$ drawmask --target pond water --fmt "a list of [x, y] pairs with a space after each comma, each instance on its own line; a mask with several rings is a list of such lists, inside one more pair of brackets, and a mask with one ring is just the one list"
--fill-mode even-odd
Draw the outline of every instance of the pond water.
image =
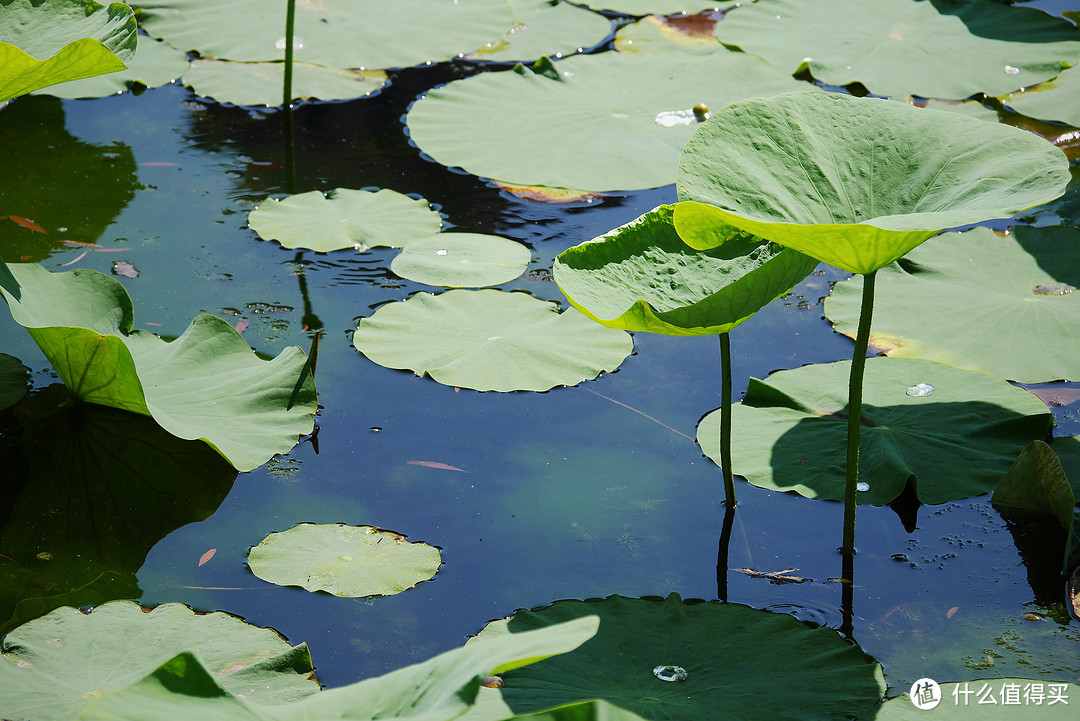
[[[212, 517], [177, 529], [152, 549], [137, 576], [143, 605], [179, 601], [199, 610], [225, 610], [309, 644], [321, 683], [334, 687], [414, 662], [459, 645], [491, 619], [566, 598], [649, 595], [715, 599], [722, 595], [716, 560], [724, 513], [722, 473], [692, 441], [697, 420], [719, 405], [720, 369], [716, 339], [635, 335], [635, 352], [617, 371], [578, 386], [541, 393], [478, 393], [377, 366], [352, 348], [351, 333], [376, 308], [430, 287], [399, 279], [388, 270], [396, 250], [296, 252], [259, 239], [246, 223], [247, 213], [265, 197], [332, 188], [388, 188], [428, 199], [444, 215], [444, 227], [510, 237], [529, 245], [533, 257], [527, 274], [500, 287], [567, 304], [549, 276], [554, 255], [675, 199], [674, 186], [565, 204], [523, 201], [472, 176], [427, 161], [409, 143], [400, 117], [425, 89], [472, 71], [464, 62], [403, 71], [378, 96], [353, 102], [302, 106], [295, 111], [295, 188], [285, 178], [281, 115], [203, 103], [179, 85], [98, 100], [62, 101], [45, 96], [21, 98], [0, 114], [5, 150], [28, 164], [72, 143], [108, 147], [80, 164], [42, 161], [29, 169], [44, 182], [38, 215], [101, 192], [93, 163], [135, 161], [130, 184], [110, 190], [100, 237], [81, 238], [121, 252], [86, 252], [84, 246], [19, 246], [10, 227], [0, 237], [0, 251], [10, 262], [23, 257], [51, 269], [90, 268], [109, 274], [117, 260], [132, 264], [139, 277], [119, 277], [135, 303], [135, 325], [174, 338], [199, 311], [248, 322], [243, 336], [261, 354], [274, 355], [291, 344], [307, 348], [315, 328], [326, 331], [318, 352], [318, 437], [238, 479]], [[1075, 682], [1080, 676], [1080, 628], [1063, 610], [1064, 591], [1052, 561], [1062, 539], [1003, 519], [986, 496], [918, 509], [909, 528], [891, 508], [859, 507], [852, 627], [854, 640], [883, 665], [892, 696], [925, 675], [944, 682], [1010, 675]], [[842, 505], [765, 491], [740, 481], [726, 582], [726, 599], [839, 629], [845, 621], [840, 599]], [[441, 547], [444, 562], [435, 578], [394, 597], [353, 600], [263, 583], [246, 569], [246, 552], [266, 535], [301, 522], [370, 524]], [[823, 319], [822, 300], [844, 273], [825, 266], [731, 334], [736, 400], [749, 381], [776, 370], [850, 358], [851, 344]], [[0, 347], [33, 369], [36, 388], [55, 382], [33, 340], [5, 313], [0, 315]], [[737, 569], [787, 573], [802, 582], [756, 576]], [[408, 462], [433, 461], [464, 469], [456, 472]], [[211, 548], [217, 553], [201, 567], [198, 560]]]

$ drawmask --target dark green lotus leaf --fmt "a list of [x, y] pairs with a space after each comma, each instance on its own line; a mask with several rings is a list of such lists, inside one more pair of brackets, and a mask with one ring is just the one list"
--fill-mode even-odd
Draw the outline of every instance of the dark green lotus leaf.
[[26, 393], [30, 384], [29, 369], [16, 358], [6, 354], [0, 353], [0, 410], [6, 409], [21, 399]]
[[816, 268], [817, 261], [801, 254], [741, 233], [728, 225], [728, 231], [737, 237], [710, 251], [697, 251], [684, 244], [675, 231], [672, 220], [674, 205], [664, 205], [598, 238], [565, 251], [555, 258], [552, 275], [562, 291], [578, 310], [602, 325], [632, 331], [644, 331], [679, 336], [710, 335], [728, 332], [776, 298], [784, 294]]
[[[431, 2], [427, 0], [322, 0], [296, 3], [294, 60], [336, 68], [369, 69], [406, 67], [447, 60], [470, 53], [503, 37], [514, 21], [507, 0], [470, 0], [466, 2]], [[284, 6], [269, 12], [263, 0], [157, 0], [143, 5], [140, 23], [151, 36], [162, 38], [180, 50], [196, 50], [204, 57], [250, 62], [272, 61], [284, 59]]]
[[6, 279], [0, 275], [0, 287], [15, 321], [27, 329], [70, 390], [85, 401], [152, 416], [164, 429], [180, 438], [205, 440], [240, 470], [250, 470], [293, 447], [300, 436], [312, 432], [317, 400], [306, 354], [298, 347], [287, 348], [271, 361], [260, 360], [237, 331], [225, 321], [212, 315], [198, 315], [179, 338], [169, 343], [146, 331], [132, 330], [134, 312], [130, 299], [120, 282], [96, 271], [79, 270], [54, 274], [35, 264], [9, 264]]
[[916, 707], [908, 692], [884, 702], [874, 713], [863, 717], [866, 721], [923, 721], [930, 719], [945, 721], [1011, 721], [1020, 716], [1027, 721], [1059, 721], [1070, 713], [1067, 709], [1080, 694], [1080, 684], [1045, 679], [993, 678], [959, 682], [939, 682], [939, 702], [933, 709], [925, 710]]
[[[156, 41], [143, 36], [134, 55], [128, 62], [126, 70], [50, 86], [46, 89], [35, 92], [65, 98], [89, 98], [104, 97], [124, 92], [166, 85], [181, 77], [190, 66], [186, 53], [179, 51], [163, 42]], [[281, 94], [279, 83], [278, 102]]]
[[409, 542], [400, 534], [370, 526], [350, 526], [342, 524], [321, 524], [301, 523], [286, 531], [269, 535], [249, 552], [248, 563], [253, 573], [261, 579], [278, 585], [302, 587], [309, 591], [324, 591], [336, 596], [355, 597], [397, 594], [433, 577], [441, 564], [440, 550], [426, 544]]
[[204, 660], [188, 652], [176, 656], [141, 680], [116, 693], [91, 701], [79, 717], [80, 721], [174, 721], [178, 716], [206, 721], [295, 721], [299, 719], [347, 719], [353, 721], [412, 719], [419, 721], [451, 721], [470, 707], [485, 677], [572, 650], [595, 634], [598, 622], [595, 616], [532, 632], [523, 632], [480, 643], [471, 643], [423, 662], [356, 683], [315, 694], [286, 705], [268, 705], [249, 701], [243, 693], [234, 693]]
[[[0, 254], [7, 258], [41, 261], [71, 248], [59, 241], [97, 243], [110, 248], [113, 240], [101, 237], [134, 197], [138, 182], [136, 161], [131, 148], [123, 143], [96, 144], [77, 139], [66, 130], [67, 118], [62, 101], [57, 98], [27, 96], [6, 108], [0, 115], [0, 145], [3, 149], [5, 166], [19, 169], [19, 173], [0, 173]], [[32, 222], [45, 233], [14, 221], [11, 216]]]
[[70, 405], [68, 393], [59, 384], [32, 393], [21, 403], [20, 426], [0, 448], [0, 464], [4, 469], [4, 492], [0, 502], [0, 633], [62, 605], [86, 606], [141, 595], [135, 577], [152, 546], [179, 527], [208, 518], [225, 498], [238, 472], [207, 444], [173, 437], [147, 417], [92, 404]]
[[306, 645], [292, 647], [274, 630], [247, 625], [240, 618], [221, 612], [197, 613], [182, 604], [163, 604], [148, 612], [131, 601], [114, 601], [97, 607], [89, 615], [69, 606], [24, 624], [8, 634], [0, 647], [0, 717], [52, 721], [74, 719], [88, 702], [124, 688], [148, 675], [180, 651], [194, 652], [223, 688], [265, 705], [293, 702], [319, 691]]
[[[1080, 378], [1080, 292], [1073, 292], [1080, 284], [1080, 230], [1069, 228], [1016, 228], [1005, 238], [986, 228], [942, 235], [878, 272], [875, 288], [876, 299], [870, 342], [889, 356], [927, 359], [1026, 383]], [[862, 279], [857, 277], [837, 284], [825, 304], [825, 312], [838, 332], [855, 337], [860, 310]]]
[[1042, 120], [1066, 123], [1075, 127], [1080, 127], [1080, 69], [1065, 70], [1055, 79], [1024, 91], [1012, 94], [1001, 98], [1003, 104], [1024, 115]]
[[611, 32], [611, 21], [603, 16], [568, 2], [552, 2], [548, 0], [507, 0], [513, 13], [512, 23], [502, 38], [493, 38], [471, 55], [477, 59], [491, 61], [533, 61], [541, 57], [559, 57], [572, 54], [601, 43]]
[[744, 4], [726, 15], [715, 31], [719, 41], [758, 55], [790, 72], [808, 68], [814, 78], [832, 86], [859, 82], [876, 94], [887, 96], [918, 95], [924, 97], [963, 99], [982, 92], [995, 97], [1054, 78], [1065, 67], [1080, 63], [1080, 41], [1072, 24], [1036, 9], [1009, 6], [990, 0], [838, 0], [823, 4], [809, 4], [795, 0], [760, 0]]
[[[491, 622], [477, 638], [539, 628], [589, 614], [600, 616], [600, 631], [575, 651], [502, 675], [501, 702], [484, 699], [479, 710], [490, 714], [501, 705], [514, 715], [599, 698], [648, 719], [680, 721], [787, 719], [795, 720], [849, 718], [866, 713], [879, 701], [885, 689], [881, 666], [868, 660], [864, 652], [829, 628], [814, 628], [786, 614], [777, 614], [737, 604], [682, 601], [676, 593], [664, 599], [632, 599], [619, 596], [583, 601], [560, 601], [541, 609], [518, 611], [511, 619]], [[507, 715], [465, 715], [464, 720], [506, 718]], [[686, 678], [681, 681], [664, 681], [656, 674], [674, 676], [681, 670]]]
[[531, 259], [531, 252], [524, 244], [499, 236], [471, 233], [440, 233], [429, 237], [411, 241], [391, 263], [391, 270], [400, 277], [429, 285], [455, 288], [494, 286], [511, 281], [523, 274]]
[[[277, 106], [281, 104], [284, 72], [284, 62], [236, 62], [207, 59], [193, 61], [190, 69], [183, 76], [183, 83], [198, 95], [211, 98], [219, 102], [245, 106]], [[293, 62], [293, 99], [343, 100], [365, 97], [381, 89], [388, 81], [386, 73], [381, 70], [356, 71], [325, 67], [305, 62]]]
[[698, 124], [692, 110], [699, 102], [715, 108], [752, 95], [768, 95], [807, 86], [755, 57], [734, 51], [704, 55], [672, 53], [607, 53], [572, 57], [531, 70], [520, 66], [512, 70], [484, 73], [452, 82], [430, 91], [413, 105], [405, 119], [412, 139], [424, 152], [443, 165], [460, 167], [472, 174], [514, 185], [562, 187], [593, 191], [627, 190], [662, 186], [674, 182], [679, 152]]
[[[857, 494], [857, 502], [883, 506], [898, 497], [912, 479], [920, 502], [936, 504], [991, 492], [1029, 441], [1045, 438], [1051, 420], [1045, 405], [1036, 396], [997, 378], [928, 361], [890, 358], [869, 358], [865, 368], [860, 446], [860, 477], [868, 486]], [[777, 372], [764, 381], [751, 378], [744, 400], [733, 408], [733, 425], [743, 430], [732, 449], [732, 470], [757, 487], [792, 492], [811, 498], [842, 500], [844, 496], [847, 388], [850, 360]], [[703, 451], [718, 464], [720, 411], [714, 411], [701, 420], [696, 437]]]
[[311, 191], [276, 200], [266, 200], [249, 214], [249, 226], [265, 240], [276, 240], [286, 248], [306, 248], [320, 252], [352, 248], [363, 251], [373, 247], [403, 247], [411, 241], [438, 233], [441, 227], [441, 216], [423, 199], [415, 199], [389, 189], [372, 191], [337, 188], [327, 195], [319, 191]]
[[444, 384], [484, 391], [547, 390], [560, 385], [573, 385], [617, 368], [633, 349], [633, 339], [624, 332], [596, 325], [574, 309], [560, 313], [556, 305], [519, 292], [454, 290], [436, 295], [417, 293], [407, 300], [381, 306], [372, 316], [361, 320], [353, 338], [354, 346], [372, 361], [388, 368], [408, 369]]
[[122, 70], [135, 52], [137, 25], [131, 8], [122, 3], [115, 2], [105, 6], [91, 0], [0, 0], [0, 13], [4, 17], [0, 29], [0, 102], [54, 84]]
[[707, 248], [716, 242], [708, 236], [696, 239], [694, 231], [721, 221], [855, 273], [869, 273], [900, 257], [942, 229], [1005, 217], [1060, 196], [1069, 180], [1068, 161], [1060, 149], [1027, 131], [954, 113], [916, 108], [902, 102], [830, 93], [804, 92], [736, 102], [717, 112], [701, 125], [682, 153], [677, 184], [681, 200], [697, 201], [698, 205], [679, 205], [675, 220], [680, 236], [693, 247]]
[[[543, 712], [516, 717], [533, 721], [646, 721], [640, 716], [603, 700], [595, 700], [566, 706]], [[468, 719], [472, 717], [468, 714], [461, 719]], [[481, 694], [485, 693], [486, 689], [481, 689]]]

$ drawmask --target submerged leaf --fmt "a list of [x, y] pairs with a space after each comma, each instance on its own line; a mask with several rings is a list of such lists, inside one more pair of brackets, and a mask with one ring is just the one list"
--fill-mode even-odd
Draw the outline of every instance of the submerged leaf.
[[16, 358], [6, 354], [0, 353], [0, 410], [7, 408], [19, 401], [26, 394], [30, 384], [30, 370]]

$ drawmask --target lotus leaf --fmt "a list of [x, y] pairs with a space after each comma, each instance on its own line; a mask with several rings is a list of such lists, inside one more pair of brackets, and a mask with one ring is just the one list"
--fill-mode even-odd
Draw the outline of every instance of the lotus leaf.
[[238, 472], [206, 443], [181, 440], [169, 434], [147, 417], [92, 404], [70, 407], [62, 404], [68, 397], [65, 388], [57, 384], [31, 394], [22, 403], [20, 442], [9, 449], [0, 446], [0, 467], [4, 468], [4, 493], [0, 505], [0, 636], [13, 626], [64, 605], [87, 606], [140, 595], [135, 575], [156, 543], [181, 526], [206, 519], [215, 512], [228, 493]]
[[382, 720], [449, 721], [459, 716], [471, 705], [484, 677], [572, 650], [596, 633], [597, 617], [588, 617], [533, 632], [523, 632], [480, 643], [471, 643], [423, 662], [351, 685], [321, 692], [288, 705], [273, 706], [250, 702], [242, 694], [234, 694], [192, 654], [180, 654], [158, 668], [155, 672], [121, 691], [93, 700], [79, 717], [80, 721], [174, 721], [178, 716], [213, 721], [248, 719], [255, 721], [294, 721], [298, 719], [349, 719], [353, 721]]
[[1055, 77], [1063, 68], [1080, 63], [1080, 41], [1072, 24], [1036, 9], [1009, 6], [990, 0], [835, 0], [826, 4], [810, 4], [796, 0], [760, 0], [739, 6], [716, 25], [716, 37], [723, 43], [736, 46], [790, 72], [806, 69], [818, 80], [835, 87], [859, 82], [875, 94], [889, 96], [916, 95], [935, 98], [964, 99], [981, 92], [996, 97]]
[[225, 321], [212, 315], [198, 315], [179, 338], [169, 343], [148, 332], [132, 329], [134, 314], [130, 299], [120, 282], [95, 271], [78, 270], [54, 274], [35, 264], [0, 264], [0, 287], [15, 321], [27, 329], [70, 390], [82, 400], [152, 416], [165, 430], [180, 438], [205, 440], [240, 470], [252, 470], [277, 453], [287, 452], [313, 427], [317, 396], [305, 353], [297, 347], [290, 347], [268, 362], [257, 358], [241, 335]]
[[0, 353], [0, 410], [4, 410], [17, 402], [24, 397], [28, 389], [30, 381], [28, 368], [21, 363], [18, 359], [6, 354]]
[[[197, 94], [221, 102], [244, 106], [276, 106], [281, 104], [284, 62], [237, 62], [201, 59], [194, 62], [183, 77], [183, 82]], [[295, 98], [311, 98], [321, 100], [344, 100], [367, 96], [381, 89], [387, 82], [386, 72], [379, 70], [355, 71], [330, 68], [304, 62], [293, 62], [293, 94]]]
[[759, 309], [792, 288], [815, 268], [818, 262], [802, 254], [767, 243], [726, 226], [737, 237], [710, 251], [696, 251], [681, 241], [673, 226], [674, 206], [664, 205], [605, 235], [561, 253], [554, 262], [553, 277], [575, 308], [602, 325], [628, 330], [687, 336], [725, 333], [754, 315]]
[[[787, 719], [825, 719], [859, 717], [878, 703], [885, 689], [880, 665], [869, 661], [865, 653], [829, 628], [814, 628], [786, 614], [777, 614], [737, 604], [682, 601], [676, 593], [664, 599], [612, 596], [602, 599], [560, 601], [540, 609], [519, 611], [508, 620], [492, 621], [477, 638], [543, 627], [592, 613], [600, 616], [600, 629], [595, 637], [573, 652], [502, 675], [506, 684], [497, 690], [502, 702], [485, 699], [477, 714], [465, 714], [463, 721], [486, 721], [598, 697], [648, 719], [681, 721]], [[661, 680], [666, 666], [669, 677], [682, 671], [686, 678], [680, 682]]]
[[[447, 60], [467, 54], [503, 37], [514, 21], [507, 0], [469, 0], [465, 2], [431, 2], [427, 0], [322, 0], [297, 3], [294, 36], [294, 60], [336, 68], [371, 69], [408, 67]], [[269, 13], [263, 0], [157, 0], [143, 5], [140, 23], [151, 36], [162, 38], [181, 50], [196, 50], [204, 57], [250, 62], [281, 60], [284, 56], [284, 6]]]
[[668, 15], [680, 13], [691, 13], [716, 8], [718, 0], [594, 0], [590, 2], [581, 3], [596, 10], [606, 10], [636, 16], [641, 16], [654, 14], [663, 15]]
[[1058, 148], [1027, 131], [950, 112], [916, 108], [902, 102], [829, 93], [799, 92], [735, 102], [712, 115], [696, 132], [681, 155], [678, 179], [679, 199], [698, 202], [678, 205], [675, 228], [688, 244], [703, 249], [716, 243], [711, 237], [695, 238], [692, 231], [722, 221], [852, 272], [869, 273], [904, 255], [940, 230], [1007, 216], [1060, 196], [1069, 180], [1068, 161]]
[[700, 102], [714, 108], [750, 95], [768, 95], [807, 86], [755, 57], [734, 51], [704, 55], [670, 53], [604, 54], [572, 57], [532, 70], [520, 66], [510, 71], [481, 73], [432, 90], [414, 104], [405, 118], [412, 139], [424, 152], [443, 165], [461, 167], [472, 174], [514, 185], [538, 185], [596, 191], [628, 190], [661, 186], [674, 182], [679, 152], [698, 124], [691, 109]]
[[1064, 122], [1076, 127], [1080, 127], [1080, 69], [1065, 70], [1055, 79], [1024, 91], [1000, 98], [1003, 104], [1026, 116], [1048, 121]]
[[[645, 721], [643, 717], [602, 700], [593, 700], [587, 702], [565, 706], [549, 711], [515, 717], [534, 721]], [[481, 694], [486, 696], [486, 689], [481, 689]], [[471, 718], [471, 714], [461, 718]]]
[[[1031, 393], [981, 373], [958, 370], [932, 361], [871, 357], [866, 362], [860, 452], [867, 489], [858, 493], [858, 503], [881, 505], [892, 502], [912, 480], [920, 502], [936, 504], [991, 492], [1029, 441], [1045, 438], [1051, 420], [1044, 403]], [[751, 378], [744, 400], [733, 408], [734, 424], [743, 430], [733, 450], [733, 470], [754, 485], [772, 490], [793, 491], [805, 497], [842, 500], [845, 487], [844, 457], [836, 451], [844, 447], [847, 426], [846, 391], [850, 360], [777, 372], [764, 381]], [[718, 410], [700, 421], [697, 440], [707, 455], [717, 461]]]
[[447, 287], [479, 287], [497, 285], [513, 280], [523, 273], [531, 260], [531, 253], [525, 245], [499, 236], [470, 233], [440, 233], [431, 237], [411, 241], [391, 263], [391, 270], [400, 277], [429, 285]]
[[436, 295], [417, 293], [407, 300], [381, 306], [372, 317], [361, 319], [353, 338], [354, 346], [372, 361], [386, 367], [411, 370], [443, 384], [484, 391], [547, 390], [560, 385], [573, 385], [617, 368], [633, 349], [632, 337], [621, 331], [597, 326], [574, 309], [560, 313], [556, 305], [519, 292], [453, 290]]
[[237, 617], [222, 612], [196, 613], [181, 604], [167, 603], [148, 611], [131, 601], [115, 601], [96, 607], [89, 615], [71, 607], [63, 607], [19, 627], [5, 636], [0, 652], [0, 717], [49, 721], [74, 719], [88, 702], [129, 686], [153, 671], [182, 650], [195, 652], [223, 688], [268, 705], [294, 702], [319, 691], [306, 645], [292, 647], [275, 631], [246, 624]]
[[403, 247], [411, 241], [438, 233], [441, 227], [441, 216], [423, 199], [415, 199], [387, 188], [373, 191], [338, 188], [326, 195], [319, 191], [312, 191], [276, 200], [265, 201], [249, 214], [249, 224], [264, 240], [276, 240], [286, 248], [306, 248], [320, 252], [352, 248], [363, 251], [373, 247]]
[[[1017, 227], [1005, 238], [986, 228], [946, 234], [918, 248], [898, 262], [882, 268], [877, 277], [875, 292], [882, 302], [875, 312], [871, 343], [890, 356], [927, 359], [1026, 383], [1065, 379], [1080, 380], [1080, 293], [1071, 292], [1080, 285], [1080, 229]], [[825, 304], [825, 313], [840, 333], [855, 336], [863, 280], [857, 277], [837, 284]]]
[[622, 27], [616, 32], [615, 47], [621, 53], [661, 52], [724, 53], [728, 50], [716, 40], [711, 31], [712, 23], [701, 23], [705, 27], [711, 28], [709, 33], [703, 34], [699, 32], [687, 32], [664, 17], [653, 15], [642, 18], [637, 22]]
[[[145, 88], [154, 88], [169, 84], [181, 77], [190, 66], [186, 53], [179, 51], [163, 42], [155, 41], [143, 36], [133, 57], [129, 60], [126, 70], [51, 86], [36, 93], [65, 98], [89, 98], [104, 97], [123, 92]], [[280, 86], [277, 97], [280, 103]]]
[[512, 24], [502, 38], [487, 42], [472, 55], [480, 60], [492, 61], [535, 60], [543, 56], [556, 56], [569, 55], [598, 44], [611, 33], [611, 21], [603, 16], [568, 2], [552, 2], [548, 0], [507, 0], [513, 12]]
[[131, 8], [124, 4], [115, 2], [105, 6], [90, 0], [0, 0], [4, 21], [0, 28], [0, 102], [54, 84], [122, 70], [135, 51], [137, 26]]
[[248, 563], [253, 573], [261, 579], [278, 585], [299, 586], [309, 591], [324, 591], [336, 596], [353, 597], [397, 594], [433, 577], [441, 564], [439, 549], [425, 544], [408, 542], [403, 535], [369, 526], [349, 526], [342, 524], [317, 524], [301, 523], [287, 531], [270, 534], [248, 553]]
[[867, 721], [918, 721], [932, 718], [947, 721], [1009, 721], [1021, 714], [1026, 721], [1060, 721], [1064, 707], [1080, 695], [1080, 684], [1042, 679], [994, 678], [952, 683], [940, 683], [940, 699], [937, 706], [929, 710], [916, 708], [908, 692], [886, 701], [873, 714], [866, 717]]

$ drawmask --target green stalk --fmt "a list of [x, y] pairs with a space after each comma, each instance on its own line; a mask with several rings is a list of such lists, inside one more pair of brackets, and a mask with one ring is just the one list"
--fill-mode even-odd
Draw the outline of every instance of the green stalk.
[[729, 333], [719, 333], [722, 373], [722, 383], [720, 443], [721, 464], [724, 476], [725, 496], [725, 503], [729, 509], [735, 508], [736, 504], [731, 458], [731, 426], [732, 384]]
[[288, 110], [291, 105], [292, 95], [293, 60], [294, 50], [293, 46], [295, 11], [295, 0], [287, 0], [287, 7], [285, 33], [285, 46], [283, 94], [283, 108]]
[[869, 338], [873, 307], [873, 300], [876, 270], [864, 275], [862, 299], [859, 324], [850, 372], [849, 385], [847, 452], [847, 469], [844, 502], [845, 506], [842, 553], [851, 554], [855, 553], [854, 544], [857, 485], [859, 477], [859, 450], [861, 419], [863, 376], [869, 342]]

